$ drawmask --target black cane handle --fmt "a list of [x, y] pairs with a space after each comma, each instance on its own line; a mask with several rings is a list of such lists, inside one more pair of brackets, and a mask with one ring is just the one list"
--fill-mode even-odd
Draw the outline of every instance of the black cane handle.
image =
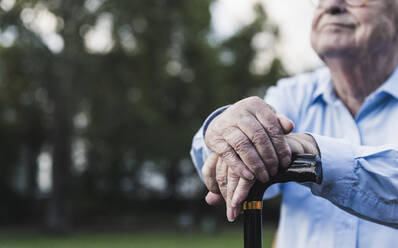
[[293, 156], [292, 163], [288, 168], [280, 170], [275, 176], [271, 178], [269, 182], [265, 183], [258, 181], [255, 182], [250, 191], [243, 205], [244, 217], [244, 248], [262, 248], [262, 201], [263, 195], [266, 189], [273, 184], [277, 183], [292, 182], [312, 182], [320, 184], [322, 181], [322, 174], [321, 161], [318, 156], [311, 154], [298, 154]]
[[310, 154], [296, 154], [298, 155], [293, 155], [291, 164], [288, 168], [280, 170], [270, 181], [266, 183], [262, 183], [261, 181], [256, 181], [252, 187], [247, 197], [246, 201], [261, 201], [264, 193], [267, 188], [273, 184], [277, 183], [292, 182], [314, 182], [320, 184], [322, 180], [322, 175], [320, 158], [316, 155]]

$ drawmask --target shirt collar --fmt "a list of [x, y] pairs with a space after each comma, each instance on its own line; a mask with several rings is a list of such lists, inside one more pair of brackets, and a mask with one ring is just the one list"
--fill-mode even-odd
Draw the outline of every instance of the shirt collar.
[[[329, 69], [326, 66], [317, 70], [316, 71], [317, 87], [314, 92], [312, 102], [315, 102], [318, 98], [322, 97], [326, 101], [332, 101], [337, 99], [335, 94], [333, 85]], [[378, 95], [381, 93], [385, 93], [390, 95], [398, 101], [398, 66], [390, 76], [379, 88], [374, 91], [371, 95]]]
[[312, 102], [314, 102], [318, 99], [322, 97], [325, 101], [332, 100], [336, 98], [334, 91], [330, 73], [329, 69], [327, 67], [323, 67], [315, 71], [316, 83], [317, 81], [317, 86], [313, 94]]
[[385, 93], [392, 96], [393, 97], [397, 100], [398, 100], [398, 67], [396, 67], [396, 68], [390, 76], [376, 91], [371, 94], [374, 95], [382, 93]]

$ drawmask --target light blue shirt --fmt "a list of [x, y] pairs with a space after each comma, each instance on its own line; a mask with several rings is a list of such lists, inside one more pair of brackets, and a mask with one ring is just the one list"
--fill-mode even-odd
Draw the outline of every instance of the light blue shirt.
[[[278, 247], [288, 248], [297, 247], [309, 248], [346, 247], [398, 247], [398, 68], [383, 85], [367, 97], [355, 119], [342, 102], [335, 95], [329, 70], [325, 67], [313, 72], [281, 80], [267, 91], [265, 101], [270, 104], [278, 111], [294, 121], [296, 133], [310, 133], [315, 139], [320, 149], [323, 172], [323, 181], [320, 185], [309, 183], [304, 185], [296, 183], [275, 184], [266, 191], [264, 198], [273, 197], [282, 192], [282, 203], [278, 234]], [[194, 137], [191, 153], [192, 158], [199, 174], [203, 163], [210, 152], [203, 142], [203, 126]], [[214, 113], [205, 121], [205, 125], [218, 113]]]

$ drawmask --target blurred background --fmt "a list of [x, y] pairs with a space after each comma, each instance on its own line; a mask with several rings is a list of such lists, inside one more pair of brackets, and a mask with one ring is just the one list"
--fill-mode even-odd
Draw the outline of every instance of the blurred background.
[[[227, 223], [223, 207], [208, 207], [202, 199], [206, 192], [190, 160], [189, 153], [192, 137], [203, 121], [214, 109], [251, 95], [263, 96], [267, 88], [280, 78], [311, 69], [321, 64], [309, 46], [310, 22], [313, 8], [310, 1], [279, 0], [120, 0], [0, 0], [0, 247], [162, 247], [242, 247], [242, 225]], [[271, 242], [278, 220], [279, 206], [278, 199], [266, 203], [265, 220], [265, 242]]]

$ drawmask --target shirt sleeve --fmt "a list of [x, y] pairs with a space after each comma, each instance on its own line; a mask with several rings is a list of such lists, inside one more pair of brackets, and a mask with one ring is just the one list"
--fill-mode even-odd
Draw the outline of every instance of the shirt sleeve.
[[320, 196], [330, 201], [337, 206], [352, 214], [371, 221], [393, 227], [398, 229], [398, 148], [390, 146], [382, 146], [376, 147], [355, 145], [351, 144], [344, 140], [311, 134], [317, 142], [321, 155], [323, 175], [323, 180], [320, 185], [314, 184], [309, 184], [313, 194]]

